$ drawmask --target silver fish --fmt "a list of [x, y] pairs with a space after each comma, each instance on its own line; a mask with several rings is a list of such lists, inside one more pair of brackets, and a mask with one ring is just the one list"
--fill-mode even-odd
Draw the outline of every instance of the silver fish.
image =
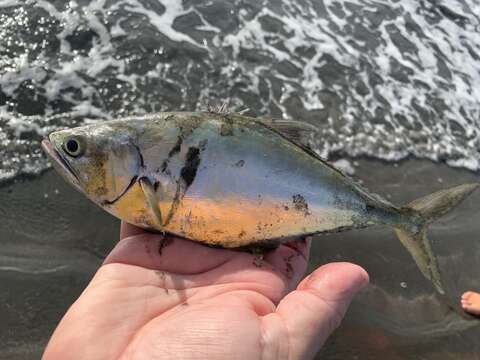
[[297, 237], [314, 234], [336, 232], [375, 225], [385, 225], [393, 227], [402, 243], [410, 253], [425, 277], [430, 279], [439, 292], [444, 293], [436, 260], [426, 233], [427, 226], [456, 205], [478, 187], [478, 183], [464, 185], [432, 194], [402, 207], [398, 207], [379, 197], [369, 193], [307, 148], [299, 144], [300, 136], [313, 128], [300, 122], [247, 117], [236, 113], [188, 112], [172, 112], [120, 119], [52, 133], [43, 143], [43, 147], [61, 174], [80, 191], [111, 214], [127, 222], [148, 229], [169, 233], [206, 244], [228, 248], [271, 246]]

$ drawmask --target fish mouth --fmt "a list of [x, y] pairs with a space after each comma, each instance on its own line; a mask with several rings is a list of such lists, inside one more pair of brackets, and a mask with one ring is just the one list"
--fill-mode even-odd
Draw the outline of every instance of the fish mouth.
[[63, 157], [61, 153], [57, 150], [49, 139], [44, 139], [41, 144], [43, 149], [49, 157], [53, 160], [53, 164], [59, 171], [68, 181], [72, 183], [75, 188], [81, 192], [83, 191], [80, 185], [80, 181], [77, 175], [71, 166]]

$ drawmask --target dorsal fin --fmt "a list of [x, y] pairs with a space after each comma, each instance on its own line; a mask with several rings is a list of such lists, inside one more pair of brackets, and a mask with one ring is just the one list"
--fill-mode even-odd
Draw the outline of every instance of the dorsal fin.
[[369, 192], [353, 178], [316, 153], [309, 145], [305, 135], [308, 130], [309, 133], [319, 130], [313, 126], [313, 125], [290, 120], [278, 120], [266, 118], [253, 118], [281, 136], [293, 143], [311, 156], [318, 160], [326, 166], [334, 171], [341, 177], [347, 181], [366, 197], [371, 198], [387, 207], [392, 208], [395, 206], [377, 194], [372, 194]]
[[260, 122], [282, 134], [287, 138], [296, 143], [306, 146], [308, 144], [305, 140], [309, 134], [317, 132], [319, 130], [314, 126], [307, 123], [291, 120], [279, 119], [275, 119], [264, 117], [259, 117], [254, 119]]

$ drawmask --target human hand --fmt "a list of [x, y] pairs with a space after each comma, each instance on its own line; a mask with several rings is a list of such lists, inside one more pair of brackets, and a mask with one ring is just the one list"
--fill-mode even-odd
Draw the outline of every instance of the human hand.
[[298, 284], [306, 270], [309, 253], [309, 242], [300, 240], [284, 245], [266, 255], [260, 263], [249, 253], [211, 248], [186, 240], [149, 233], [127, 224], [122, 224], [121, 240], [109, 255], [81, 296], [70, 308], [56, 329], [46, 349], [43, 359], [227, 359], [311, 359], [338, 325], [354, 295], [368, 283], [368, 275], [361, 267], [347, 263], [333, 263], [322, 266]]

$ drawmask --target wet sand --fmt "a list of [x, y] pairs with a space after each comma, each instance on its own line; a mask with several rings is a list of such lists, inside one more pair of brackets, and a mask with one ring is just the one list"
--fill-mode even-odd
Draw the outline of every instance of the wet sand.
[[[319, 355], [322, 359], [480, 359], [480, 320], [463, 317], [451, 308], [451, 304], [457, 304], [459, 296], [467, 289], [480, 290], [480, 275], [478, 271], [480, 260], [480, 191], [465, 201], [458, 209], [440, 220], [431, 227], [430, 236], [439, 259], [443, 279], [448, 295], [447, 301], [436, 296], [432, 287], [424, 278], [390, 229], [377, 228], [316, 237], [311, 262], [311, 269], [329, 261], [353, 261], [365, 267], [371, 276], [371, 285], [352, 305], [343, 324], [330, 339]], [[101, 210], [77, 193], [51, 170], [34, 179], [26, 179], [0, 187], [0, 239], [2, 247], [0, 253], [0, 349], [0, 359], [38, 359], [51, 333], [69, 306], [81, 292], [108, 252], [118, 239], [118, 221]], [[480, 181], [480, 175], [427, 161], [409, 160], [394, 165], [372, 160], [358, 160], [355, 177], [362, 180], [366, 187], [398, 204], [402, 204], [434, 191], [467, 182]]]

